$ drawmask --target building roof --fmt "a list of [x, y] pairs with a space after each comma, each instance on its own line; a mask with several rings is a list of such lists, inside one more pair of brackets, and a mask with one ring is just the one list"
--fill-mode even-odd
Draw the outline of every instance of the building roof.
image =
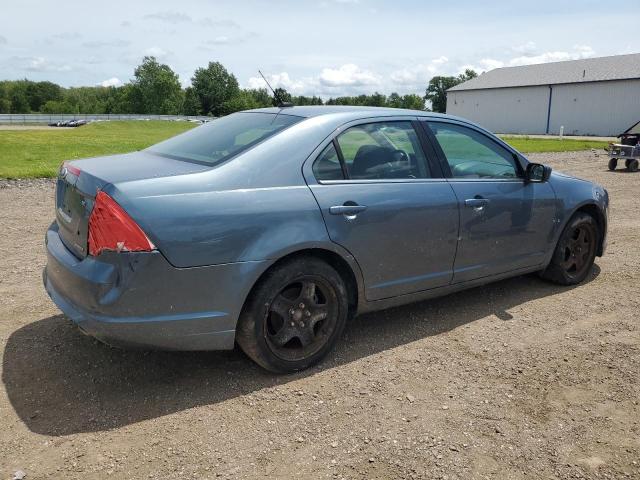
[[511, 67], [499, 68], [484, 73], [475, 78], [460, 84], [447, 91], [457, 91], [545, 85], [631, 79], [640, 79], [640, 54], [621, 55], [577, 60]]

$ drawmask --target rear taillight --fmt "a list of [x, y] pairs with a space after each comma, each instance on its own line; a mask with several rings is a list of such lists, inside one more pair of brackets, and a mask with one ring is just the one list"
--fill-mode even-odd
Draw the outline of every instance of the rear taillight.
[[126, 251], [150, 251], [156, 248], [142, 230], [120, 205], [106, 193], [99, 191], [95, 199], [95, 203], [89, 219], [88, 250], [90, 255], [97, 256], [104, 250], [111, 250], [119, 252]]
[[66, 175], [67, 172], [72, 174], [76, 176], [79, 176], [81, 172], [80, 168], [77, 167], [72, 165], [68, 162], [64, 162], [61, 166], [61, 167], [60, 171]]

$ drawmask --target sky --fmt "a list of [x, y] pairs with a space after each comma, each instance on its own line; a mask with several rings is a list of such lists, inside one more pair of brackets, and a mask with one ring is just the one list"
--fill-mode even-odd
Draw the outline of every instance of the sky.
[[256, 71], [260, 68], [274, 86], [284, 87], [292, 93], [326, 97], [374, 92], [423, 93], [430, 78], [436, 75], [455, 75], [471, 67], [479, 73], [500, 67], [640, 52], [640, 35], [631, 32], [640, 27], [638, 1], [553, 0], [513, 1], [345, 0], [171, 0], [81, 0], [0, 0], [0, 79], [49, 80], [65, 86], [96, 85], [120, 85], [131, 80], [134, 69], [145, 55], [152, 55], [178, 73], [182, 85], [187, 86], [195, 69], [217, 60], [236, 76], [242, 87], [264, 87]]

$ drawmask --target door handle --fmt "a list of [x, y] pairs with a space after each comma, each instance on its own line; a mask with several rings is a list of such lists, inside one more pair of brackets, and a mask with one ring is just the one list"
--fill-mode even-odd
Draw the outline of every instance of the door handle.
[[346, 205], [332, 206], [329, 209], [329, 213], [333, 215], [337, 215], [354, 216], [366, 210], [367, 206], [355, 204], [356, 205], [344, 204]]
[[465, 206], [475, 208], [473, 209], [481, 210], [487, 205], [489, 204], [489, 199], [483, 198], [473, 198], [471, 199], [466, 199], [465, 202]]

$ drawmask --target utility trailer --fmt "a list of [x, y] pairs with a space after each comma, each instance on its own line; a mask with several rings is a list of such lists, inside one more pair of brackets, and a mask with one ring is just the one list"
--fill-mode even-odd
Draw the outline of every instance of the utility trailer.
[[618, 136], [620, 143], [611, 143], [606, 149], [609, 157], [608, 168], [612, 171], [616, 169], [619, 160], [624, 160], [626, 169], [633, 172], [638, 171], [640, 163], [640, 121]]

